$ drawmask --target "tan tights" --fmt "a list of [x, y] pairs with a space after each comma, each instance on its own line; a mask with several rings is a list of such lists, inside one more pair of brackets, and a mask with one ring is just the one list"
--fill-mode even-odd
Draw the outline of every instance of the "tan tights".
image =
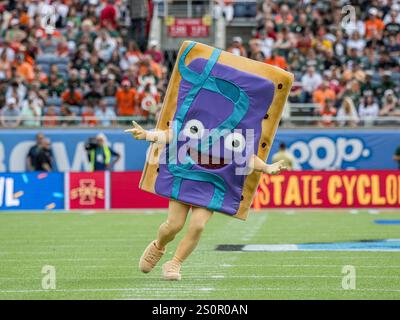
[[[186, 234], [179, 244], [175, 253], [174, 259], [181, 263], [191, 254], [196, 247], [199, 241], [206, 224], [212, 215], [213, 212], [205, 208], [197, 207], [193, 207], [188, 230]], [[167, 221], [160, 226], [156, 244], [158, 248], [162, 249], [175, 238], [176, 234], [181, 231], [186, 221], [190, 206], [174, 200], [170, 200]]]

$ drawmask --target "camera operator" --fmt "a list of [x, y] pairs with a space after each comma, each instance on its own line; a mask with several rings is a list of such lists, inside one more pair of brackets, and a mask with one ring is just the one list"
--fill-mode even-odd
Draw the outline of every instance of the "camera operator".
[[94, 138], [90, 138], [88, 142], [86, 143], [85, 148], [88, 154], [88, 158], [91, 164], [91, 171], [100, 171], [111, 170], [115, 163], [119, 161], [121, 155], [119, 154], [107, 145], [107, 139], [104, 134], [100, 133]]
[[43, 138], [40, 143], [39, 145], [39, 149], [36, 157], [36, 161], [34, 163], [34, 171], [40, 171], [51, 172], [53, 169], [53, 156], [51, 148], [51, 143], [49, 139], [47, 138]]

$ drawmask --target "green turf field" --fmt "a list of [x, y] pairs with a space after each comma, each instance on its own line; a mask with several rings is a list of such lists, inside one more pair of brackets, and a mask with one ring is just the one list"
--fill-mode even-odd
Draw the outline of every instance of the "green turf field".
[[[138, 213], [0, 213], [0, 299], [400, 299], [400, 252], [330, 252], [324, 251], [298, 252], [265, 252], [215, 251], [216, 246], [222, 244], [292, 244], [312, 242], [329, 242], [400, 238], [400, 225], [379, 225], [372, 223], [376, 219], [400, 219], [400, 213], [386, 211], [375, 215], [364, 211], [353, 214], [347, 211], [332, 212], [278, 211], [252, 213], [249, 221], [243, 222], [216, 214], [210, 222], [198, 248], [185, 264], [182, 270], [183, 280], [179, 282], [167, 282], [160, 279], [161, 267], [157, 266], [150, 274], [144, 275], [138, 271], [137, 264], [143, 249], [154, 237], [159, 225], [165, 218], [165, 212], [148, 212]], [[342, 290], [342, 268], [345, 264], [356, 267], [356, 290]], [[43, 290], [41, 284], [43, 276], [41, 272], [44, 265], [53, 265], [56, 269], [56, 290]], [[163, 262], [170, 258], [179, 238], [179, 236], [169, 247]]]

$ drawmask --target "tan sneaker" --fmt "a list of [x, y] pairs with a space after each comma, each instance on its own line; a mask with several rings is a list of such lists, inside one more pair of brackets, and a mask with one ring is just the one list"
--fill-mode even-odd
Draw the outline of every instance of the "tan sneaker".
[[181, 264], [173, 260], [166, 262], [162, 267], [162, 274], [164, 279], [167, 280], [181, 280], [181, 273], [180, 275]]
[[159, 261], [164, 254], [166, 249], [162, 250], [161, 250], [156, 247], [156, 240], [153, 240], [147, 247], [143, 253], [140, 259], [139, 264], [139, 268], [142, 272], [147, 273], [151, 271]]

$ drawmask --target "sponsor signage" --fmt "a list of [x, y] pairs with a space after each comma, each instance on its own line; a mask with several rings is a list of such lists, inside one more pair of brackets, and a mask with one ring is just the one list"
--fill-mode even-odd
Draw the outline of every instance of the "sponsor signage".
[[106, 181], [104, 172], [95, 172], [93, 173], [69, 173], [69, 209], [106, 209]]
[[64, 209], [64, 174], [60, 173], [43, 173], [35, 172], [33, 173], [10, 173], [4, 174], [0, 173], [0, 211], [7, 210], [59, 210]]
[[361, 171], [298, 171], [288, 172], [278, 175], [263, 175], [256, 195], [253, 202], [253, 206], [257, 209], [262, 208], [400, 208], [400, 171], [381, 171], [363, 170]]
[[[62, 173], [14, 173], [0, 174], [0, 211], [41, 210], [69, 210], [146, 209], [168, 208], [168, 199], [157, 195], [140, 190], [138, 186], [141, 176], [141, 171], [126, 171], [128, 172]], [[271, 208], [387, 208], [400, 209], [400, 170], [338, 170], [336, 171], [297, 171], [285, 172], [279, 175], [262, 175], [258, 189], [253, 201], [253, 209]]]
[[[277, 151], [280, 142], [284, 142], [290, 152], [295, 156], [295, 168], [300, 170], [334, 170], [361, 169], [365, 170], [388, 169], [397, 169], [397, 163], [393, 159], [393, 155], [400, 142], [400, 130], [387, 129], [383, 130], [341, 130], [301, 129], [295, 130], [279, 129], [271, 149], [269, 163], [273, 154]], [[84, 145], [88, 138], [98, 135], [99, 131], [88, 129], [84, 130], [74, 129], [73, 131], [51, 130], [43, 130], [44, 134], [51, 139], [51, 144], [54, 157], [54, 171], [63, 172], [72, 172], [90, 171], [91, 167]], [[26, 172], [26, 157], [30, 148], [35, 142], [35, 131], [30, 130], [2, 129], [0, 133], [0, 172]], [[121, 155], [121, 160], [114, 166], [113, 171], [137, 171], [142, 170], [145, 162], [148, 142], [134, 140], [130, 134], [126, 134], [120, 129], [108, 129], [103, 131], [107, 137], [110, 146]]]
[[169, 36], [175, 38], [205, 38], [209, 36], [209, 28], [208, 19], [196, 18], [169, 18], [169, 24], [167, 28]]

